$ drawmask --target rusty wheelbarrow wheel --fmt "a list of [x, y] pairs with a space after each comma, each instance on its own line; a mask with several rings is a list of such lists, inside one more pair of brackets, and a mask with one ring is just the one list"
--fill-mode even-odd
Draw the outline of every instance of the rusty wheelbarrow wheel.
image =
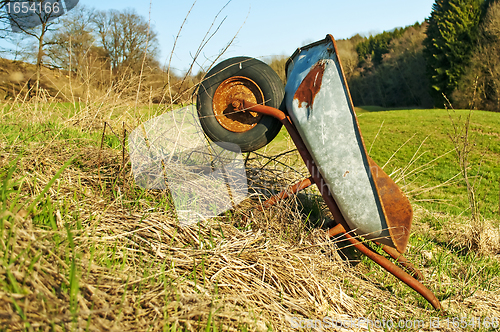
[[275, 118], [249, 111], [239, 111], [233, 106], [233, 102], [242, 99], [258, 104], [262, 104], [280, 109], [284, 98], [284, 86], [280, 79], [273, 69], [263, 62], [253, 58], [245, 57], [234, 57], [221, 62], [207, 73], [205, 80], [201, 83], [197, 97], [197, 109], [201, 124], [206, 135], [216, 143], [225, 142], [237, 144], [243, 153], [256, 150], [271, 142], [281, 129], [281, 122]]

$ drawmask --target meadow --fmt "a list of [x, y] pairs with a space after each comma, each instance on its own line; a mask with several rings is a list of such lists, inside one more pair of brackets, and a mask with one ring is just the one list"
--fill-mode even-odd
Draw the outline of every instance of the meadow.
[[[425, 275], [425, 283], [441, 300], [447, 312], [440, 318], [440, 328], [431, 329], [428, 323], [439, 315], [420, 296], [364, 257], [358, 264], [343, 262], [335, 239], [326, 239], [323, 227], [332, 218], [313, 187], [269, 209], [259, 210], [266, 188], [259, 189], [235, 209], [201, 224], [181, 228], [168, 198], [164, 192], [143, 190], [134, 184], [126, 142], [127, 134], [143, 121], [167, 110], [152, 106], [27, 102], [3, 105], [0, 115], [0, 203], [0, 330], [78, 330], [197, 331], [293, 331], [293, 323], [301, 320], [330, 318], [340, 321], [360, 318], [398, 321], [423, 321], [426, 325], [421, 330], [457, 331], [457, 326], [465, 331], [495, 331], [500, 318], [500, 230], [499, 226], [500, 136], [500, 117], [498, 113], [474, 111], [470, 119], [470, 130], [464, 135], [469, 110], [389, 110], [373, 107], [357, 108], [358, 117], [366, 146], [374, 160], [401, 186], [412, 202], [415, 214], [407, 256]], [[272, 144], [246, 157], [249, 176], [257, 171], [263, 182], [285, 184], [308, 175], [286, 133], [282, 131]], [[470, 198], [457, 155], [463, 137], [467, 138], [467, 171], [480, 216], [472, 221]]]
[[[469, 114], [468, 110], [421, 109], [409, 110], [390, 110], [383, 112], [367, 112], [360, 108], [359, 121], [367, 146], [372, 146], [370, 156], [380, 164], [385, 165], [386, 172], [402, 179], [401, 186], [408, 187], [405, 191], [418, 203], [431, 210], [458, 215], [466, 214], [469, 207], [466, 190], [455, 149], [464, 147], [453, 143], [453, 139], [458, 135], [454, 130], [454, 124], [457, 128], [459, 136], [463, 136], [467, 118]], [[473, 111], [470, 120], [469, 141], [468, 172], [476, 183], [476, 197], [480, 202], [482, 215], [486, 218], [498, 218], [500, 214], [500, 169], [498, 161], [500, 154], [500, 118], [496, 112]], [[410, 162], [410, 167], [406, 168]]]

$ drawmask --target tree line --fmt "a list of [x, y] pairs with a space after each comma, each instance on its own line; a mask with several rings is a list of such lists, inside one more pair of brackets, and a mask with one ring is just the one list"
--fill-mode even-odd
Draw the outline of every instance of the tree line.
[[426, 107], [432, 106], [441, 107], [449, 103], [458, 108], [472, 108], [495, 111], [500, 111], [500, 3], [496, 0], [436, 0], [434, 4], [429, 18], [423, 23], [361, 39], [358, 35], [343, 43], [354, 43], [356, 52], [359, 58], [354, 70], [348, 70], [352, 92], [355, 103], [377, 105], [389, 107], [413, 106]]
[[[399, 107], [403, 106], [424, 107], [431, 107], [433, 102], [429, 89], [429, 81], [426, 75], [426, 63], [423, 57], [423, 43], [427, 24], [425, 22], [387, 32], [367, 37], [357, 34], [348, 39], [341, 39], [337, 40], [338, 51], [354, 104], [358, 106], [365, 105], [376, 105], [386, 107]], [[277, 71], [283, 81], [286, 81], [284, 67], [287, 58], [283, 56], [271, 59], [270, 66]]]
[[[443, 107], [449, 103], [458, 108], [472, 108], [495, 111], [500, 111], [500, 3], [495, 0], [436, 0], [429, 17], [424, 22], [366, 37], [358, 34], [348, 39], [337, 40], [340, 58], [346, 75], [354, 104], [358, 106], [365, 105], [375, 105], [385, 107]], [[284, 67], [285, 57], [271, 59], [270, 64], [285, 81]]]
[[469, 53], [465, 53], [464, 61], [459, 63], [458, 73], [456, 81], [446, 81], [445, 88], [448, 88], [447, 92], [451, 94], [451, 99], [457, 107], [466, 108], [471, 107], [471, 108], [495, 111], [500, 111], [500, 3], [497, 1], [486, 1], [477, 6], [482, 9], [478, 15], [477, 25], [473, 30], [473, 45]]
[[354, 103], [358, 105], [377, 105], [385, 107], [445, 107], [449, 103], [458, 108], [472, 108], [495, 111], [500, 111], [500, 3], [496, 0], [436, 0], [432, 8], [430, 17], [421, 23], [368, 37], [354, 36], [349, 39], [339, 41], [339, 51], [349, 83]]
[[386, 107], [428, 107], [432, 105], [432, 101], [429, 90], [429, 83], [426, 73], [422, 42], [425, 37], [425, 31], [427, 27], [427, 22], [422, 24], [418, 23], [407, 27], [365, 38], [358, 35], [346, 40], [339, 41], [339, 51], [349, 85], [353, 101], [357, 105], [376, 105]]

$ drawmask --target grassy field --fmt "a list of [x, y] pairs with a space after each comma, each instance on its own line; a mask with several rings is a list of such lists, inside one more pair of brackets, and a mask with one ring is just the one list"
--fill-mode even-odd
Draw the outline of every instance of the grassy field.
[[[456, 136], [453, 123], [462, 131], [469, 111], [461, 110], [436, 110], [393, 110], [382, 112], [359, 112], [359, 121], [366, 145], [371, 151], [372, 158], [381, 165], [386, 165], [384, 169], [395, 177], [404, 177], [404, 184], [408, 184], [407, 192], [421, 205], [432, 210], [459, 215], [470, 213], [467, 197], [467, 191], [462, 176], [455, 177], [460, 171], [454, 144], [451, 138]], [[476, 197], [480, 204], [481, 212], [485, 218], [499, 218], [500, 214], [500, 114], [491, 112], [475, 111], [471, 116], [469, 136], [471, 151], [469, 157], [469, 176], [476, 177], [471, 180], [476, 182]], [[412, 163], [401, 175], [400, 171]], [[435, 188], [444, 183], [450, 184]]]
[[[0, 330], [71, 330], [203, 331], [293, 331], [292, 324], [305, 319], [322, 319], [327, 316], [339, 321], [361, 318], [409, 322], [424, 321], [426, 327], [419, 330], [464, 331], [495, 331], [490, 322], [500, 322], [500, 236], [498, 210], [500, 168], [500, 113], [476, 112], [472, 114], [470, 167], [471, 181], [477, 180], [476, 198], [480, 203], [481, 223], [471, 223], [467, 192], [449, 134], [454, 135], [452, 121], [463, 123], [467, 111], [358, 109], [359, 120], [366, 144], [373, 159], [398, 181], [412, 201], [415, 212], [414, 226], [407, 255], [424, 273], [427, 285], [441, 300], [447, 312], [436, 329], [429, 328], [429, 321], [439, 316], [421, 297], [369, 260], [352, 267], [341, 260], [334, 241], [326, 240], [320, 225], [331, 217], [312, 188], [304, 195], [294, 197], [271, 209], [260, 211], [257, 196], [225, 215], [195, 226], [180, 227], [164, 193], [143, 190], [134, 185], [123, 137], [138, 124], [162, 109], [155, 108], [136, 108], [130, 105], [26, 104], [2, 107], [0, 125], [0, 204]], [[282, 184], [307, 175], [294, 152], [271, 158], [294, 148], [283, 131], [271, 144], [249, 157], [249, 172], [257, 170], [260, 176]]]

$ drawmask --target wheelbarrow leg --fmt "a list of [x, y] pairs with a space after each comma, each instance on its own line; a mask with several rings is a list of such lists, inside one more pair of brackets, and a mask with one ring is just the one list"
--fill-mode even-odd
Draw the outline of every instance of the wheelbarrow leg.
[[356, 239], [352, 237], [349, 233], [345, 232], [344, 234], [347, 239], [360, 251], [366, 256], [389, 272], [402, 281], [421, 295], [437, 310], [443, 310], [443, 309], [439, 301], [434, 294], [421, 283], [413, 277], [397, 266], [386, 258], [382, 256], [371, 250], [362, 243]]
[[283, 191], [278, 194], [271, 197], [263, 203], [263, 208], [268, 208], [274, 205], [279, 201], [285, 199], [291, 195], [296, 193], [312, 185], [313, 181], [312, 177], [306, 179], [304, 179], [294, 185], [286, 190]]
[[384, 245], [383, 245], [382, 249], [401, 265], [416, 279], [420, 281], [424, 280], [425, 279], [423, 275], [411, 262], [395, 249], [391, 247]]
[[[395, 249], [388, 246], [382, 246], [382, 249], [405, 268], [415, 279], [421, 281], [425, 279], [422, 273], [408, 260], [400, 253]], [[341, 224], [337, 224], [337, 225], [327, 231], [327, 236], [330, 238], [345, 233], [345, 230]]]
[[337, 224], [337, 225], [327, 231], [327, 235], [329, 238], [345, 233], [346, 230], [344, 228], [341, 224]]

